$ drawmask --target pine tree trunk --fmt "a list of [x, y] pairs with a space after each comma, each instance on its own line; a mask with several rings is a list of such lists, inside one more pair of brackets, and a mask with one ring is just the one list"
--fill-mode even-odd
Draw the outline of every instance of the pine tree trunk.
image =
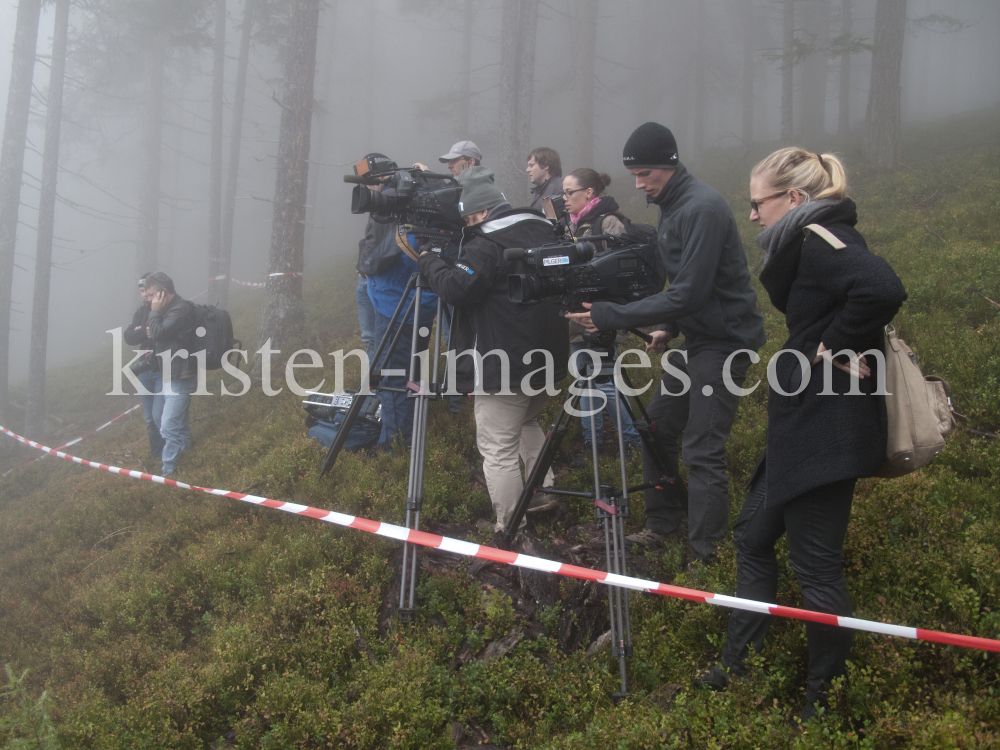
[[696, 14], [696, 42], [698, 51], [695, 56], [694, 95], [694, 128], [693, 153], [695, 161], [700, 161], [704, 152], [705, 114], [706, 104], [706, 85], [705, 68], [708, 56], [705, 50], [705, 2], [698, 2]]
[[906, 0], [877, 0], [870, 91], [866, 118], [865, 143], [865, 157], [880, 169], [893, 169], [899, 161], [901, 87], [901, 63], [903, 54], [906, 16]]
[[598, 6], [598, 0], [584, 0], [576, 6], [581, 9], [580, 24], [580, 31], [573, 43], [574, 54], [577, 58], [578, 64], [574, 66], [577, 79], [577, 93], [576, 144], [577, 163], [582, 167], [592, 167], [594, 163], [594, 57], [596, 53]]
[[[839, 107], [837, 136], [842, 143], [848, 139], [850, 130], [850, 72], [851, 56], [848, 51], [843, 51], [840, 56], [839, 75]], [[852, 0], [842, 0], [841, 35], [845, 42], [850, 39], [852, 31]]]
[[[325, 49], [325, 54], [316, 74], [320, 81], [319, 98], [314, 100], [314, 129], [311, 139], [312, 162], [331, 162], [327, 156], [327, 137], [331, 129], [335, 98], [335, 84], [340, 78], [334, 64], [336, 50], [335, 39], [335, 27], [337, 7], [337, 0], [326, 0], [323, 21], [322, 35], [317, 39], [317, 50]], [[313, 260], [323, 237], [316, 230], [322, 230], [323, 216], [328, 213], [329, 202], [327, 190], [331, 174], [320, 169], [311, 169], [309, 182], [304, 262]]]
[[802, 27], [813, 48], [813, 52], [801, 64], [800, 108], [799, 129], [807, 143], [822, 144], [825, 133], [826, 107], [826, 96], [828, 80], [828, 54], [830, 13], [829, 0], [809, 0], [801, 6], [805, 10]]
[[527, 203], [527, 182], [523, 166], [526, 162], [530, 135], [531, 99], [533, 88], [534, 48], [538, 4], [537, 0], [504, 0], [502, 17], [500, 90], [499, 99], [499, 165], [496, 180], [508, 201], [516, 207]]
[[530, 149], [534, 83], [534, 68], [536, 49], [536, 37], [539, 0], [521, 0], [520, 29], [520, 49], [518, 75], [519, 106], [517, 112], [518, 146], [521, 154], [519, 168], [523, 178], [521, 182], [521, 197], [513, 206], [527, 205], [529, 185], [526, 178], [525, 167]]
[[44, 427], [45, 401], [45, 381], [51, 264], [64, 83], [70, 4], [70, 0], [57, 0], [56, 6], [46, 120], [45, 140], [43, 161], [32, 314], [27, 405], [25, 428], [25, 435], [40, 437]]
[[[211, 140], [210, 155], [208, 251], [208, 277], [214, 279], [220, 275], [221, 255], [222, 194], [223, 166], [223, 134], [226, 33], [226, 0], [215, 0], [214, 37], [214, 61], [213, 70]], [[210, 304], [221, 304], [222, 289], [228, 288], [229, 283], [228, 279], [209, 281], [209, 291], [208, 300]]]
[[786, 145], [792, 142], [794, 125], [793, 114], [793, 106], [794, 62], [792, 55], [794, 54], [794, 0], [784, 0], [783, 7], [783, 53], [785, 57], [782, 62], [781, 135], [781, 142]]
[[457, 121], [457, 133], [464, 139], [468, 139], [471, 132], [471, 98], [472, 38], [475, 31], [475, 0], [464, 0], [463, 7], [463, 29], [462, 52], [460, 66], [459, 101]]
[[41, 0], [21, 0], [18, 5], [11, 72], [0, 162], [0, 418], [6, 418], [8, 409], [10, 324], [15, 250], [26, 138], [28, 125]]
[[[288, 46], [281, 106], [282, 111], [279, 137], [269, 273], [301, 273], [303, 269], [304, 225], [306, 214], [311, 125], [313, 113], [317, 36], [321, 0], [291, 0]], [[258, 323], [258, 337], [261, 344], [270, 339], [273, 347], [279, 349], [302, 331], [304, 323], [301, 275], [268, 277], [265, 292], [265, 299]], [[260, 362], [258, 358], [254, 372], [259, 372]]]
[[[231, 274], [231, 264], [237, 184], [238, 180], [248, 64], [254, 18], [254, 7], [256, 0], [246, 0], [244, 14], [233, 104], [227, 181], [224, 200], [219, 269], [218, 275], [224, 275], [228, 278]], [[219, 307], [227, 308], [230, 285], [228, 280], [221, 290], [219, 301]]]
[[161, 194], [161, 160], [165, 75], [167, 52], [167, 35], [161, 31], [152, 35], [147, 45], [146, 98], [142, 126], [142, 151], [140, 159], [139, 218], [136, 270], [136, 278], [144, 273], [157, 270], [159, 266], [159, 229]]
[[739, 0], [740, 7], [743, 11], [743, 60], [742, 83], [742, 139], [746, 147], [750, 147], [753, 143], [754, 103], [754, 28], [755, 14], [753, 0]]

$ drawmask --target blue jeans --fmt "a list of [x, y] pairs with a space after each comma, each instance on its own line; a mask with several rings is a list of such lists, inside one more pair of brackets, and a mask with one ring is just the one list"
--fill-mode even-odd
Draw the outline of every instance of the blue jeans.
[[[641, 439], [628, 412], [623, 406], [621, 410], [622, 425], [621, 432], [626, 445], [640, 446]], [[590, 383], [588, 387], [601, 391], [607, 398], [607, 408], [612, 417], [613, 423], [617, 428], [617, 414], [615, 406], [615, 385], [611, 380], [604, 382]], [[602, 445], [603, 410], [594, 413], [594, 427], [597, 432], [597, 444]], [[584, 439], [587, 443], [591, 443], [593, 438], [589, 416], [582, 419]], [[587, 412], [592, 409], [590, 396], [584, 395], [581, 399], [580, 411]], [[585, 342], [571, 343], [571, 357], [578, 351], [590, 348]], [[581, 371], [589, 362], [588, 357], [580, 357], [578, 363]], [[627, 398], [622, 394], [621, 399]]]
[[375, 335], [376, 315], [377, 315], [367, 291], [367, 281], [363, 276], [359, 276], [356, 292], [356, 297], [361, 335], [361, 340], [369, 359], [369, 366], [371, 364], [379, 338]]
[[[382, 407], [381, 414], [382, 430], [377, 446], [378, 450], [391, 451], [396, 434], [402, 434], [407, 445], [411, 443], [411, 437], [415, 402], [404, 393], [383, 391], [378, 394]], [[403, 389], [408, 380], [412, 334], [412, 325], [403, 324], [403, 333], [395, 350], [387, 361], [388, 342], [376, 371], [376, 375], [383, 370], [399, 370], [406, 374], [383, 377], [380, 384]], [[388, 329], [391, 318], [383, 315], [373, 308], [375, 323], [373, 331], [375, 340], [380, 341]]]
[[158, 427], [158, 417], [153, 416], [157, 410], [156, 401], [160, 402], [158, 411], [162, 413], [162, 395], [157, 395], [162, 388], [162, 377], [158, 368], [140, 373], [138, 377], [140, 383], [151, 395], [140, 395], [143, 410], [143, 414], [147, 427], [147, 433], [152, 459], [160, 459], [164, 443]]
[[189, 413], [192, 393], [197, 389], [197, 377], [191, 377], [172, 382], [171, 386], [172, 394], [163, 394], [160, 401], [158, 422], [164, 443], [162, 454], [162, 475], [167, 476], [177, 469], [177, 462], [180, 454], [191, 447], [192, 442], [189, 424]]

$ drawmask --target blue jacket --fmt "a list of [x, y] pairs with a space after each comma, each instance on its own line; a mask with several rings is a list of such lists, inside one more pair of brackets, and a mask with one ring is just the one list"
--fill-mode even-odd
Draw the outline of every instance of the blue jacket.
[[[369, 277], [367, 281], [367, 289], [369, 297], [376, 311], [386, 317], [392, 317], [411, 275], [417, 271], [417, 263], [397, 249], [398, 254], [394, 263], [383, 273]], [[437, 297], [429, 288], [425, 288], [421, 295], [420, 318], [422, 324], [430, 325], [436, 313]], [[386, 249], [384, 245], [391, 243], [395, 246], [395, 232], [389, 232], [382, 240], [379, 247], [375, 252]], [[405, 322], [410, 326], [414, 322], [412, 313]], [[408, 305], [414, 293], [412, 291], [406, 300]]]

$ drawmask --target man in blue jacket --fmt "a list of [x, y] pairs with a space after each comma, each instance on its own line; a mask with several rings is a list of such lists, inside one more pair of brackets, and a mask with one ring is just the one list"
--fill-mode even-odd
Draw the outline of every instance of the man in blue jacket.
[[[733, 213], [720, 193], [695, 178], [679, 161], [676, 142], [669, 128], [649, 121], [635, 130], [624, 147], [623, 161], [650, 202], [659, 206], [658, 245], [670, 284], [664, 291], [633, 303], [598, 302], [586, 313], [570, 315], [592, 331], [660, 325], [648, 350], [663, 354], [669, 340], [683, 333], [686, 346], [669, 360], [677, 375], [667, 370], [647, 409], [656, 427], [653, 435], [668, 456], [668, 465], [660, 468], [644, 443], [642, 453], [645, 482], [655, 482], [663, 474], [678, 477], [680, 442], [683, 433], [683, 460], [689, 470], [687, 491], [679, 480], [665, 489], [645, 489], [646, 529], [627, 538], [633, 546], [658, 544], [680, 529], [686, 511], [688, 515], [691, 561], [712, 562], [728, 524], [728, 481], [725, 450], [740, 397], [731, 391], [722, 377], [725, 363], [736, 350], [758, 350], [767, 340]], [[733, 384], [741, 386], [750, 363], [748, 354], [742, 352], [729, 362]]]
[[[396, 246], [396, 227], [394, 223], [370, 255], [381, 259], [382, 270], [367, 277], [367, 294], [373, 308], [374, 316], [372, 332], [375, 348], [389, 329], [391, 318], [404, 292], [411, 275], [417, 271], [417, 264]], [[402, 393], [383, 391], [378, 393], [381, 404], [382, 431], [377, 446], [380, 451], [391, 451], [396, 434], [401, 434], [408, 446], [411, 441], [415, 400]], [[396, 327], [403, 326], [403, 332], [396, 349], [389, 356], [385, 350], [377, 367], [383, 376], [382, 385], [405, 389], [409, 373], [414, 315], [410, 315], [404, 319], [402, 313]], [[420, 328], [430, 330], [436, 314], [437, 298], [430, 289], [424, 289], [421, 294], [419, 317]], [[424, 351], [429, 340], [428, 336], [418, 335], [417, 351]], [[404, 311], [414, 296], [416, 292], [410, 292], [404, 304]]]

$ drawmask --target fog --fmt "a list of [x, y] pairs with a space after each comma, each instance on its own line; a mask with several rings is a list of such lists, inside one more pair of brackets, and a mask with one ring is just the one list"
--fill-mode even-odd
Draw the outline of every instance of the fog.
[[[631, 130], [646, 120], [660, 121], [675, 131], [681, 160], [696, 170], [714, 151], [781, 142], [783, 18], [785, 0], [596, 0], [596, 46], [592, 55], [586, 48], [586, 1], [547, 0], [538, 4], [528, 147], [549, 146], [561, 152], [564, 173], [588, 165], [622, 179], [621, 149]], [[337, 259], [350, 275], [365, 219], [350, 214], [350, 188], [340, 179], [365, 152], [380, 151], [406, 167], [418, 161], [434, 166], [453, 142], [468, 138], [480, 145], [486, 166], [497, 167], [499, 148], [502, 0], [473, 2], [471, 42], [466, 59], [466, 0], [324, 0], [320, 16], [310, 163], [304, 275]], [[102, 7], [116, 8], [118, 28], [126, 22], [130, 0], [103, 3], [74, 2], [71, 12], [51, 286], [48, 349], [49, 367], [109, 343], [108, 329], [127, 324], [138, 302], [135, 288], [142, 159], [142, 111], [145, 79], [140, 58], [112, 54], [94, 39], [109, 28]], [[212, 121], [212, 3], [183, 0], [196, 16], [186, 37], [167, 48], [156, 266], [173, 277], [180, 295], [204, 301], [208, 275], [210, 134]], [[1000, 4], [992, 0], [909, 0], [901, 75], [902, 128], [995, 107], [1000, 101]], [[849, 147], [863, 137], [871, 69], [876, 0], [852, 0], [850, 35], [859, 48], [849, 56], [848, 130], [840, 128], [842, 59], [829, 48], [842, 33], [844, 0], [794, 0], [795, 39], [817, 51], [794, 62], [793, 142], [830, 151]], [[268, 268], [282, 92], [281, 1], [264, 3], [276, 24], [255, 34], [250, 53], [234, 227], [231, 277], [260, 283]], [[48, 4], [41, 14], [15, 255], [10, 344], [11, 382], [27, 377], [36, 237], [54, 11]], [[224, 154], [228, 153], [244, 0], [227, 1]], [[4, 0], [0, 4], [0, 83], [9, 81], [17, 4]], [[590, 144], [580, 136], [581, 98], [588, 85], [593, 91], [592, 163], [585, 155]], [[7, 85], [0, 85], [0, 106], [6, 111]], [[466, 79], [468, 108], [461, 106]]]

